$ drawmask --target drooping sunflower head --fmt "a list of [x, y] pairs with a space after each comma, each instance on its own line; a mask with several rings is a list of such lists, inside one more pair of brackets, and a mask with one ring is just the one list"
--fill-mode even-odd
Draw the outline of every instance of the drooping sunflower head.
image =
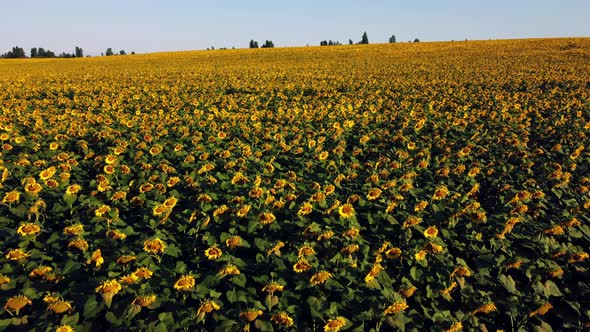
[[32, 305], [32, 301], [26, 296], [22, 295], [17, 295], [19, 296], [14, 296], [8, 299], [4, 307], [3, 308], [7, 311], [12, 312], [14, 311], [16, 315], [19, 315], [20, 310], [24, 308], [24, 307], [28, 305]]
[[264, 313], [260, 310], [252, 309], [253, 310], [249, 310], [241, 312], [239, 316], [242, 319], [248, 322], [251, 322], [255, 320], [261, 315]]

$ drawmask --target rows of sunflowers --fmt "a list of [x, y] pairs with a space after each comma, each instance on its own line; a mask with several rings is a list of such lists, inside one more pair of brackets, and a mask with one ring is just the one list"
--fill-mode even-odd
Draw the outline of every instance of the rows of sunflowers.
[[590, 323], [590, 39], [554, 39], [544, 40], [421, 43], [185, 52], [75, 59], [0, 60], [0, 330], [77, 331], [99, 330], [334, 331], [432, 330], [436, 331], [589, 329]]

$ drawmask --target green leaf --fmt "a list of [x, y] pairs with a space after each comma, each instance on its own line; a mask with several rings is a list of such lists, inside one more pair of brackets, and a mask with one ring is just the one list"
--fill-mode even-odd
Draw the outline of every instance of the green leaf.
[[225, 320], [218, 323], [215, 329], [216, 332], [235, 331], [235, 327], [233, 326], [237, 325], [237, 322], [233, 320]]
[[79, 313], [76, 313], [73, 315], [64, 316], [61, 320], [61, 324], [70, 325], [75, 325], [78, 323], [79, 319]]
[[19, 206], [9, 208], [9, 211], [16, 216], [20, 218], [24, 218], [26, 214], [27, 209], [25, 205], [23, 204], [17, 205]]
[[547, 290], [547, 294], [550, 296], [563, 296], [563, 294], [558, 287], [553, 281], [549, 280], [547, 280], [544, 285], [545, 289]]
[[83, 314], [83, 315], [86, 321], [87, 320], [96, 316], [97, 312], [98, 303], [95, 298], [95, 296], [90, 296], [84, 305]]
[[64, 202], [71, 208], [74, 202], [76, 201], [77, 197], [76, 195], [66, 194], [64, 194], [63, 197]]
[[499, 277], [500, 284], [501, 283], [510, 293], [519, 295], [520, 293], [516, 288], [516, 284], [514, 280], [513, 280], [511, 276], [501, 275]]
[[274, 331], [273, 326], [271, 322], [265, 321], [258, 319], [254, 321], [254, 323], [255, 327], [262, 332], [272, 332]]
[[108, 311], [105, 316], [105, 319], [110, 323], [116, 326], [118, 326], [122, 323], [121, 322], [116, 316], [113, 312], [109, 311]]

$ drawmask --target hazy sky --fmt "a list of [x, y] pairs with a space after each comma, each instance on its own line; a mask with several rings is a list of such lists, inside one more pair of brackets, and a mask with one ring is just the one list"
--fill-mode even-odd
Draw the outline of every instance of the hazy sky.
[[17, 45], [23, 47], [28, 55], [31, 47], [40, 46], [58, 53], [63, 51], [72, 52], [75, 46], [81, 46], [87, 54], [97, 55], [111, 47], [116, 51], [123, 49], [139, 53], [160, 51], [204, 49], [208, 47], [247, 47], [251, 38], [263, 42], [267, 39], [272, 40], [276, 46], [318, 45], [321, 40], [330, 39], [346, 43], [349, 38], [356, 42], [360, 40], [363, 31], [367, 31], [370, 43], [386, 42], [393, 33], [399, 42], [417, 38], [423, 41], [544, 37], [590, 36], [590, 0], [496, 0], [490, 1], [466, 0], [408, 0], [404, 1], [336, 0], [260, 1], [226, 0], [193, 1], [185, 0], [99, 0], [95, 1], [73, 0], [32, 0], [22, 1], [0, 0], [0, 54]]

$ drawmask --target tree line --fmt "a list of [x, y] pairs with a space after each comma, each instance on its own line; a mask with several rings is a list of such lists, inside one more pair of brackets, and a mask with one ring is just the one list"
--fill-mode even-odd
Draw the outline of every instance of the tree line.
[[[30, 58], [77, 58], [84, 57], [84, 52], [82, 48], [76, 46], [73, 53], [69, 53], [63, 52], [57, 55], [53, 52], [47, 49], [40, 47], [33, 47], [30, 51]], [[0, 58], [26, 58], [27, 56], [25, 50], [21, 47], [16, 46], [4, 54], [0, 55]], [[108, 48], [102, 55], [111, 56], [116, 55], [112, 48]], [[127, 54], [125, 50], [120, 50], [117, 55], [125, 55]], [[135, 54], [135, 52], [131, 52], [131, 54]]]
[[[35, 47], [30, 49], [30, 58], [67, 58], [84, 57], [83, 49], [79, 47], [75, 47], [75, 51], [71, 53], [62, 52], [61, 54], [57, 55], [53, 52], [40, 47]], [[23, 48], [16, 46], [9, 51], [1, 55], [0, 56], [2, 58], [25, 58], [27, 57]], [[272, 40], [266, 40], [260, 47], [258, 41], [250, 40], [249, 44], [249, 48], [274, 48], [274, 44]], [[341, 41], [323, 40], [320, 42], [320, 46], [329, 46], [342, 45]], [[356, 44], [364, 44], [369, 44], [369, 39], [366, 31], [364, 32], [360, 40]], [[113, 50], [112, 48], [108, 48], [101, 56], [112, 56], [117, 55]], [[388, 40], [389, 43], [396, 43], [396, 36], [392, 35]], [[125, 50], [119, 50], [118, 55], [125, 55], [127, 54]], [[351, 38], [347, 43], [351, 45], [355, 44]], [[415, 38], [413, 42], [420, 42], [419, 38]], [[135, 54], [135, 52], [131, 52], [131, 54]]]
[[[320, 46], [332, 46], [341, 45], [343, 44], [338, 41], [327, 40], [324, 40], [320, 41]], [[361, 40], [356, 43], [357, 44], [369, 44], [369, 40], [368, 37], [367, 32], [364, 32], [361, 38]], [[388, 40], [389, 43], [396, 43], [397, 41], [396, 37], [395, 35], [391, 35]], [[349, 38], [348, 44], [351, 45], [355, 44], [353, 40]], [[419, 38], [415, 38], [413, 42], [420, 42]]]
[[[84, 57], [83, 49], [79, 47], [75, 47], [75, 51], [73, 53], [69, 53], [63, 52], [57, 55], [53, 52], [47, 49], [47, 50], [41, 47], [33, 47], [30, 51], [30, 58], [65, 58]], [[15, 46], [9, 51], [1, 55], [0, 57], [5, 58], [25, 58], [26, 56], [25, 50], [21, 47]]]

